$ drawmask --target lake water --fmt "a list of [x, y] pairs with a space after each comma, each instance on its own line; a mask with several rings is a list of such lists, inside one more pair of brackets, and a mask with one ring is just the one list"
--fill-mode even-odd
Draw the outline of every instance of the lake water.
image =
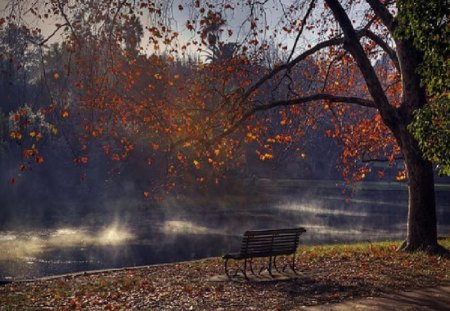
[[[404, 185], [367, 183], [343, 194], [344, 185], [328, 182], [276, 183], [262, 180], [255, 191], [247, 195], [230, 195], [217, 198], [177, 199], [168, 199], [159, 206], [149, 208], [135, 203], [105, 215], [89, 215], [89, 221], [76, 222], [66, 221], [51, 227], [39, 227], [23, 230], [0, 230], [0, 281], [20, 280], [80, 271], [145, 265], [188, 260], [221, 255], [239, 248], [240, 238], [244, 230], [302, 226], [308, 230], [301, 239], [301, 243], [310, 245], [326, 243], [403, 239], [406, 229], [406, 208], [407, 194]], [[439, 235], [450, 235], [450, 192], [446, 184], [437, 189]]]

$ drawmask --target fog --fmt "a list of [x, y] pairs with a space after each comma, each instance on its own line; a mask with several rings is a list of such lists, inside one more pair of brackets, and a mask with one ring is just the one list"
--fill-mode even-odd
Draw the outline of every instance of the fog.
[[98, 232], [91, 232], [86, 228], [61, 228], [46, 233], [37, 231], [7, 231], [0, 236], [0, 243], [3, 251], [0, 255], [0, 261], [5, 260], [15, 260], [19, 258], [34, 257], [47, 250], [58, 248], [85, 247], [99, 245], [118, 245], [126, 243], [136, 237], [127, 229], [117, 223], [115, 223], [104, 228]]

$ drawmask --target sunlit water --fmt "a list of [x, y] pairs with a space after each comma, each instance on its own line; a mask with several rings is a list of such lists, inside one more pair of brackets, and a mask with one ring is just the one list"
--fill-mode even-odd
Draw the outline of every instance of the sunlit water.
[[[220, 255], [239, 247], [241, 234], [246, 230], [253, 229], [304, 226], [308, 231], [302, 238], [302, 243], [307, 244], [332, 243], [354, 241], [371, 241], [402, 238], [406, 229], [406, 193], [402, 190], [383, 194], [372, 191], [369, 196], [365, 193], [350, 197], [342, 196], [337, 191], [325, 195], [318, 193], [311, 195], [299, 194], [271, 195], [266, 204], [245, 203], [231, 204], [213, 202], [197, 206], [195, 202], [189, 204], [184, 201], [173, 201], [159, 208], [136, 212], [126, 217], [117, 216], [114, 220], [102, 225], [84, 226], [65, 226], [47, 229], [0, 231], [0, 281], [18, 280], [80, 271], [143, 265], [187, 260]], [[438, 193], [439, 234], [450, 235], [450, 219], [449, 192]]]

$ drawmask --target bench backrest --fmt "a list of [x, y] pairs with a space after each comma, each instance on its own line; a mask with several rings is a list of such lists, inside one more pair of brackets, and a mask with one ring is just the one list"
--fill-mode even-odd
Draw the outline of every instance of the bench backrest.
[[289, 255], [295, 253], [298, 246], [300, 234], [306, 232], [305, 228], [299, 228], [268, 230], [262, 230], [246, 231], [244, 234], [241, 246], [240, 254], [244, 257], [261, 257], [283, 255]]

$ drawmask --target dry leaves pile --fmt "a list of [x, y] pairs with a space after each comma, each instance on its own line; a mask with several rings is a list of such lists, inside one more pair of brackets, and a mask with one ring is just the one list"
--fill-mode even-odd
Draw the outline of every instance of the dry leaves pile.
[[[388, 292], [439, 285], [450, 282], [450, 259], [422, 254], [395, 253], [396, 243], [377, 243], [372, 245], [324, 246], [304, 247], [297, 253], [299, 258], [297, 266], [301, 273], [298, 278], [283, 281], [253, 282], [234, 281], [214, 282], [210, 281], [210, 277], [223, 274], [222, 260], [218, 258], [208, 259], [186, 263], [172, 264], [90, 274], [69, 276], [46, 280], [8, 284], [0, 287], [0, 310], [134, 310], [138, 309], [165, 310], [288, 310], [307, 305], [314, 305]], [[441, 243], [450, 248], [450, 238]]]

